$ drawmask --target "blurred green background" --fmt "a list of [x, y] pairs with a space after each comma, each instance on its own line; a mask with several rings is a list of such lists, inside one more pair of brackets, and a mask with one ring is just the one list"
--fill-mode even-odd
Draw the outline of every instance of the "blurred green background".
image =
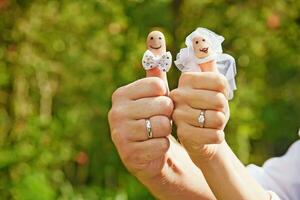
[[[129, 1], [107, 0], [0, 0], [0, 199], [50, 200], [55, 199], [114, 199], [118, 200], [135, 199], [153, 199], [147, 190], [141, 185], [124, 168], [110, 139], [107, 117], [112, 92], [118, 87], [143, 77], [145, 73], [141, 66], [141, 58], [145, 49], [145, 40], [148, 33], [153, 27], [159, 27], [166, 34], [168, 49], [175, 55], [184, 44], [185, 36], [199, 26], [206, 27], [226, 37], [223, 46], [224, 50], [236, 58], [238, 69], [237, 81], [238, 89], [231, 103], [231, 119], [226, 129], [227, 139], [236, 153], [243, 162], [261, 164], [266, 158], [284, 153], [289, 145], [296, 140], [300, 122], [300, 1], [294, 0], [277, 1], [207, 0], [133, 0]], [[169, 73], [170, 87], [175, 89], [180, 73], [174, 66]]]

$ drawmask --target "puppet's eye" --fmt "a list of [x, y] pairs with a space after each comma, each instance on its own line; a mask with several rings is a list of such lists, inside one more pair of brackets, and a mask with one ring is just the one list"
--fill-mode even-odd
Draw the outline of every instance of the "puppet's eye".
[[163, 38], [159, 37], [159, 41], [160, 40]]
[[202, 39], [203, 42], [205, 42], [205, 39]]
[[153, 37], [149, 38], [152, 40], [153, 40]]
[[194, 43], [198, 44], [200, 42], [197, 41]]

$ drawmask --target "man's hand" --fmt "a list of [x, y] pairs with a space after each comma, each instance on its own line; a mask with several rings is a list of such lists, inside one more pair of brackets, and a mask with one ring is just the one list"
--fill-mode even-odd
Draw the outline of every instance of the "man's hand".
[[[112, 139], [117, 149], [124, 164], [131, 173], [136, 176], [142, 181], [159, 175], [163, 167], [165, 160], [165, 155], [170, 145], [167, 136], [170, 135], [172, 130], [169, 118], [170, 118], [173, 110], [173, 104], [171, 99], [166, 96], [167, 90], [165, 83], [160, 78], [154, 77], [141, 79], [120, 88], [115, 91], [112, 96], [112, 107], [109, 113], [109, 121]], [[151, 123], [152, 127], [153, 138], [148, 139], [145, 122], [145, 119], [149, 119]]]
[[[173, 119], [177, 127], [177, 134], [181, 142], [191, 156], [200, 160], [204, 160], [211, 159], [217, 151], [218, 145], [215, 145], [222, 143], [224, 139], [224, 133], [223, 131], [229, 118], [229, 110], [227, 98], [229, 87], [226, 78], [221, 74], [214, 72], [210, 72], [194, 73], [191, 72], [187, 73], [183, 73], [180, 78], [178, 88], [170, 92], [170, 96], [175, 103], [175, 108], [173, 112]], [[205, 117], [204, 128], [199, 124], [198, 119], [201, 111], [204, 111]]]

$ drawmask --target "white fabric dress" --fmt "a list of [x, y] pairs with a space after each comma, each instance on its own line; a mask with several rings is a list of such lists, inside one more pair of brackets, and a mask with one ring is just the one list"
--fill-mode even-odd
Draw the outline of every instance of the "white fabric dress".
[[[271, 158], [264, 163], [262, 167], [257, 166], [252, 164], [247, 167], [249, 172], [261, 185], [265, 189], [274, 192], [273, 199], [292, 200], [300, 200], [300, 172], [297, 170], [300, 169], [300, 139], [298, 141], [291, 145], [289, 149], [286, 154], [280, 157]], [[275, 197], [277, 193], [278, 197]]]

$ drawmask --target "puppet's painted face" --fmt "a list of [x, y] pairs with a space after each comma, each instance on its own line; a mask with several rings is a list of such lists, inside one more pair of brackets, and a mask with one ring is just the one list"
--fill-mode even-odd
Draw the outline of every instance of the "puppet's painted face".
[[151, 32], [150, 32], [147, 38], [147, 46], [148, 50], [149, 50], [156, 55], [159, 55], [166, 52], [166, 44], [165, 39], [164, 34], [158, 31], [153, 31]]
[[200, 36], [198, 37], [194, 37], [192, 40], [194, 52], [196, 57], [199, 58], [203, 58], [211, 54], [212, 50], [211, 47], [211, 43], [205, 38]]

